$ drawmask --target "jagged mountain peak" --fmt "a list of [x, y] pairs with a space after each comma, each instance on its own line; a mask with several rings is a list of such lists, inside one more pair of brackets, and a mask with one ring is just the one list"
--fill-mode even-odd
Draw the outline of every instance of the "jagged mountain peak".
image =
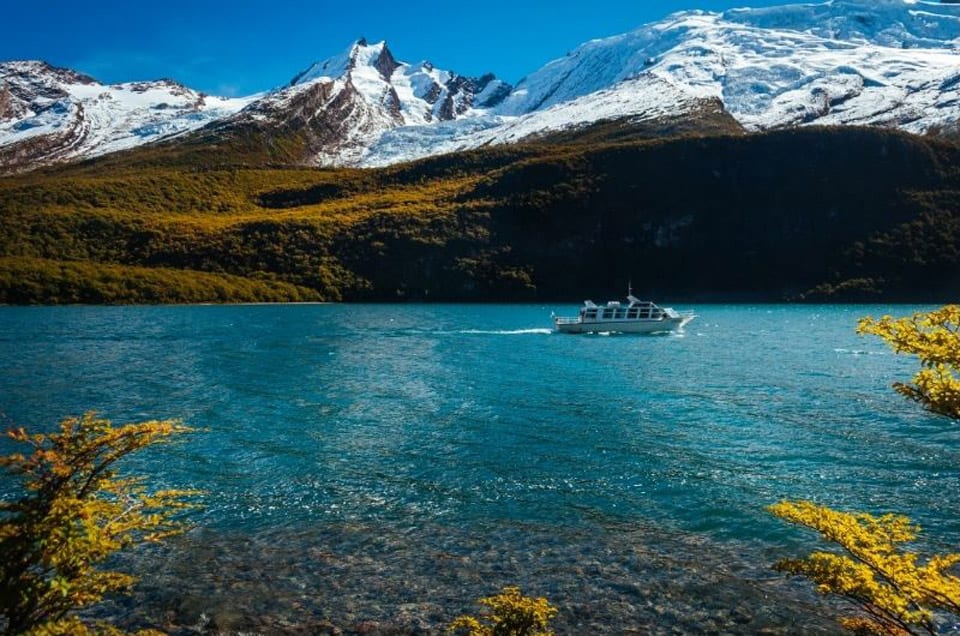
[[387, 45], [386, 41], [370, 44], [366, 39], [361, 37], [340, 54], [312, 64], [304, 70], [297, 74], [287, 85], [291, 87], [320, 80], [325, 81], [340, 79], [354, 71], [366, 67], [376, 69], [385, 79], [389, 79], [393, 72], [399, 65]]
[[9, 75], [16, 75], [38, 77], [54, 77], [62, 81], [70, 81], [87, 84], [98, 83], [94, 78], [71, 69], [54, 66], [45, 61], [39, 60], [24, 60], [20, 61], [12, 61], [0, 62], [0, 77], [5, 77]]
[[251, 123], [258, 127], [281, 125], [300, 134], [308, 154], [301, 159], [306, 163], [320, 165], [361, 163], [372, 143], [388, 131], [401, 127], [431, 126], [443, 122], [482, 117], [508, 94], [512, 87], [489, 74], [477, 79], [440, 69], [427, 60], [412, 64], [397, 59], [385, 41], [371, 43], [362, 37], [338, 55], [313, 64], [293, 78], [288, 86], [258, 101], [236, 117], [234, 123], [242, 126]]

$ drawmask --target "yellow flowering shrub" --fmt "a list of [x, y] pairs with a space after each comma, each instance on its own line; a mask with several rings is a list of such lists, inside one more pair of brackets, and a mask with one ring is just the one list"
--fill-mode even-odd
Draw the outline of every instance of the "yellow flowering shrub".
[[920, 403], [933, 412], [960, 419], [960, 305], [949, 305], [938, 310], [897, 319], [890, 316], [883, 316], [878, 321], [870, 317], [863, 318], [858, 324], [858, 333], [876, 335], [884, 339], [896, 353], [908, 353], [918, 356], [922, 367], [910, 384], [894, 383], [895, 389], [905, 396]]
[[490, 609], [479, 617], [468, 615], [460, 616], [451, 623], [448, 629], [450, 632], [465, 633], [469, 636], [553, 636], [553, 631], [548, 628], [548, 624], [558, 611], [544, 597], [534, 598], [523, 596], [520, 589], [515, 586], [508, 586], [503, 588], [499, 594], [479, 599], [478, 603]]
[[816, 582], [819, 593], [840, 595], [860, 608], [859, 614], [841, 619], [841, 625], [858, 634], [882, 634], [903, 635], [935, 633], [934, 610], [940, 610], [960, 616], [960, 578], [948, 571], [960, 562], [960, 554], [933, 556], [922, 563], [918, 554], [902, 550], [902, 546], [916, 538], [919, 529], [905, 516], [887, 514], [878, 517], [863, 513], [844, 513], [806, 501], [783, 501], [768, 508], [773, 514], [789, 522], [815, 530], [825, 539], [841, 547], [845, 553], [815, 552], [805, 558], [780, 560], [774, 567], [780, 571], [805, 576]]
[[0, 629], [3, 633], [42, 636], [97, 634], [116, 635], [124, 633], [108, 625], [83, 623], [73, 612], [99, 602], [106, 594], [129, 590], [136, 578], [128, 574], [103, 570], [97, 567], [115, 552], [142, 542], [154, 542], [185, 530], [178, 514], [192, 505], [187, 500], [198, 492], [181, 490], [148, 491], [141, 478], [119, 476], [114, 465], [126, 455], [191, 430], [177, 421], [152, 421], [115, 427], [110, 422], [88, 413], [78, 418], [67, 418], [60, 422], [58, 431], [48, 434], [28, 434], [23, 428], [8, 432], [9, 438], [28, 447], [27, 454], [16, 453], [0, 458], [0, 464], [7, 472], [20, 477], [24, 492], [18, 500], [0, 501]]

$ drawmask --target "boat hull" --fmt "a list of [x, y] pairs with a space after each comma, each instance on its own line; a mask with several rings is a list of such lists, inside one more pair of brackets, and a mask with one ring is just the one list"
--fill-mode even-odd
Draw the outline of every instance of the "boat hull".
[[682, 316], [677, 318], [670, 318], [643, 320], [612, 320], [606, 321], [602, 320], [592, 321], [555, 320], [556, 329], [558, 333], [580, 334], [585, 333], [622, 333], [637, 334], [667, 332], [681, 330], [693, 317]]

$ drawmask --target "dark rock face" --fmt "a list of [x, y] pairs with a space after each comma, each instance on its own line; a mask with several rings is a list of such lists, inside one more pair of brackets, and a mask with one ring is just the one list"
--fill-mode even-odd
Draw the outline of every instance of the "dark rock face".
[[476, 107], [491, 108], [497, 106], [512, 93], [512, 87], [508, 84], [499, 80], [492, 74], [488, 73], [480, 77], [477, 81], [477, 94], [483, 92], [491, 82], [497, 82], [496, 88], [482, 101], [476, 103]]
[[387, 111], [398, 125], [402, 124], [401, 103], [395, 89], [391, 85], [384, 95], [382, 102]]
[[268, 147], [276, 140], [295, 139], [299, 141], [295, 150], [296, 156], [280, 156], [280, 160], [291, 163], [303, 161], [307, 155], [338, 141], [341, 122], [336, 120], [338, 116], [342, 118], [350, 109], [352, 90], [350, 86], [334, 94], [334, 82], [316, 82], [280, 104], [266, 102], [254, 104], [246, 110], [237, 118], [209, 126], [202, 131], [203, 135], [221, 140], [242, 139], [253, 139]]
[[298, 95], [291, 105], [295, 108], [295, 117], [289, 118], [290, 108], [283, 114], [286, 118], [286, 127], [292, 130], [304, 140], [306, 154], [310, 156], [341, 142], [341, 130], [353, 110], [353, 106], [359, 98], [353, 86], [349, 84], [338, 92], [332, 93], [333, 84], [324, 83], [322, 89], [308, 91], [303, 95]]
[[234, 118], [207, 128], [197, 134], [213, 134], [222, 139], [255, 139], [277, 160], [291, 164], [312, 164], [317, 156], [328, 156], [334, 153], [356, 151], [364, 133], [373, 131], [377, 125], [381, 125], [384, 114], [396, 125], [402, 124], [400, 101], [395, 91], [389, 86], [380, 97], [379, 103], [369, 104], [358, 91], [348, 76], [345, 82], [321, 81], [300, 89], [285, 99], [254, 104]]
[[22, 63], [0, 64], [0, 78], [3, 82], [10, 104], [15, 101], [28, 106], [39, 100], [45, 101], [61, 99], [69, 95], [57, 85], [66, 82], [91, 83], [95, 80], [68, 70], [55, 68], [44, 62], [28, 62]]
[[[441, 121], [447, 121], [455, 119], [457, 115], [461, 114], [469, 108], [474, 94], [475, 82], [471, 79], [460, 76], [455, 76], [446, 83], [447, 94], [442, 104], [435, 111]], [[458, 102], [456, 98], [459, 96], [463, 98]]]
[[399, 67], [399, 63], [395, 59], [389, 49], [384, 45], [381, 53], [373, 65], [380, 73], [383, 78], [388, 81], [395, 70]]
[[442, 87], [438, 84], [434, 82], [426, 92], [419, 96], [423, 99], [430, 104], [435, 104], [439, 98], [442, 92]]
[[[442, 85], [434, 81], [425, 89], [416, 95], [434, 107], [432, 113], [438, 121], [449, 121], [459, 117], [472, 107], [491, 108], [503, 101], [510, 93], [512, 89], [510, 85], [496, 79], [494, 75], [487, 74], [479, 78], [471, 78], [454, 74]], [[481, 94], [492, 83], [496, 83], [496, 88], [480, 99]], [[434, 67], [425, 61], [423, 68], [428, 71]]]
[[8, 83], [4, 82], [0, 90], [0, 121], [22, 117], [27, 111], [27, 106], [24, 100], [17, 98]]
[[[508, 84], [499, 81], [491, 74], [487, 74], [478, 79], [455, 75], [442, 87], [446, 90], [446, 95], [442, 104], [434, 110], [441, 122], [455, 119], [472, 107], [490, 108], [502, 102], [510, 93], [512, 89]], [[478, 102], [477, 98], [491, 82], [498, 82], [499, 86], [482, 100]], [[438, 97], [443, 90], [437, 87]], [[436, 98], [430, 103], [435, 103]]]

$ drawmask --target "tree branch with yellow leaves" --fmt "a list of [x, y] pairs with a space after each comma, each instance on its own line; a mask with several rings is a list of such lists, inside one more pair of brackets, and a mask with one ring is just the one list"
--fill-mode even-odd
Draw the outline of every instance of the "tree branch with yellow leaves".
[[31, 435], [21, 428], [7, 433], [13, 441], [27, 445], [29, 452], [0, 457], [0, 467], [20, 478], [24, 494], [16, 501], [0, 501], [0, 627], [1, 633], [43, 635], [100, 633], [120, 636], [123, 632], [107, 624], [88, 625], [73, 612], [101, 601], [106, 594], [128, 590], [137, 580], [129, 574], [102, 570], [98, 567], [115, 552], [145, 542], [153, 542], [183, 532], [186, 527], [179, 514], [194, 506], [189, 500], [200, 493], [189, 490], [163, 490], [149, 493], [142, 478], [120, 477], [115, 464], [128, 455], [192, 430], [177, 421], [153, 421], [114, 427], [111, 422], [88, 413], [80, 417], [63, 419], [57, 432]]
[[921, 370], [915, 374], [911, 383], [896, 382], [893, 386], [898, 392], [910, 399], [918, 402], [930, 411], [960, 420], [960, 305], [950, 305], [928, 313], [919, 313], [903, 318], [884, 316], [876, 320], [868, 316], [858, 322], [857, 333], [878, 335], [896, 352], [917, 355], [921, 364]]

